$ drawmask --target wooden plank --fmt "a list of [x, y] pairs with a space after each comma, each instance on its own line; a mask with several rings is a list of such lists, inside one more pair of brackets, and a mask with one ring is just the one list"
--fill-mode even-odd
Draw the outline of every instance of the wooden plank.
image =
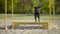
[[12, 25], [13, 30], [16, 26], [17, 26], [21, 24], [35, 24], [42, 25], [46, 28], [48, 29], [48, 22], [13, 22]]

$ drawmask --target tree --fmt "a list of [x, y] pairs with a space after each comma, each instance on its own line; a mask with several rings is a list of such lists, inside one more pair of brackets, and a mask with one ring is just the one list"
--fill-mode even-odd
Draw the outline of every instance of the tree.
[[5, 0], [0, 0], [0, 13], [5, 13]]

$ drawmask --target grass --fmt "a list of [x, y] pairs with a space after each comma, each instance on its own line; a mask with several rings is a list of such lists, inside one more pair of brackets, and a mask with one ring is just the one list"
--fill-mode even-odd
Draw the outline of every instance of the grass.
[[[32, 15], [27, 15], [19, 14], [15, 14], [14, 17], [14, 19], [19, 20], [33, 20], [34, 18], [34, 16]], [[42, 15], [41, 14], [40, 19], [49, 19], [50, 18], [49, 15]], [[1, 15], [0, 13], [0, 19], [5, 19], [6, 16], [5, 15]], [[7, 19], [12, 19], [12, 15], [9, 14], [7, 17]], [[60, 18], [60, 15], [56, 15], [55, 18], [58, 19]], [[53, 19], [53, 16], [50, 17]]]

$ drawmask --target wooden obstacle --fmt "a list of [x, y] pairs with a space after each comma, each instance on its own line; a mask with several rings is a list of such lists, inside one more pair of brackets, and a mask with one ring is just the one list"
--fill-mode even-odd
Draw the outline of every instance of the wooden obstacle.
[[26, 25], [24, 24], [36, 24], [41, 25], [47, 29], [48, 29], [48, 22], [13, 22], [12, 24], [12, 28], [15, 29], [18, 25], [22, 24]]

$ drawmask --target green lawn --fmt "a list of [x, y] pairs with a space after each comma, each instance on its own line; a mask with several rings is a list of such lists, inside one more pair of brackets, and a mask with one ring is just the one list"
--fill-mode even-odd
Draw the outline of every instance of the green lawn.
[[[34, 18], [34, 16], [32, 15], [28, 15], [20, 14], [16, 14], [15, 16], [14, 14], [14, 19], [19, 20], [33, 20]], [[41, 14], [40, 19], [49, 19], [50, 18], [49, 15], [42, 15]], [[6, 16], [0, 14], [0, 19], [5, 19]], [[12, 15], [8, 15], [7, 17], [8, 19], [12, 19]], [[55, 18], [58, 19], [60, 18], [60, 15], [56, 15]], [[53, 19], [53, 16], [50, 17]]]

